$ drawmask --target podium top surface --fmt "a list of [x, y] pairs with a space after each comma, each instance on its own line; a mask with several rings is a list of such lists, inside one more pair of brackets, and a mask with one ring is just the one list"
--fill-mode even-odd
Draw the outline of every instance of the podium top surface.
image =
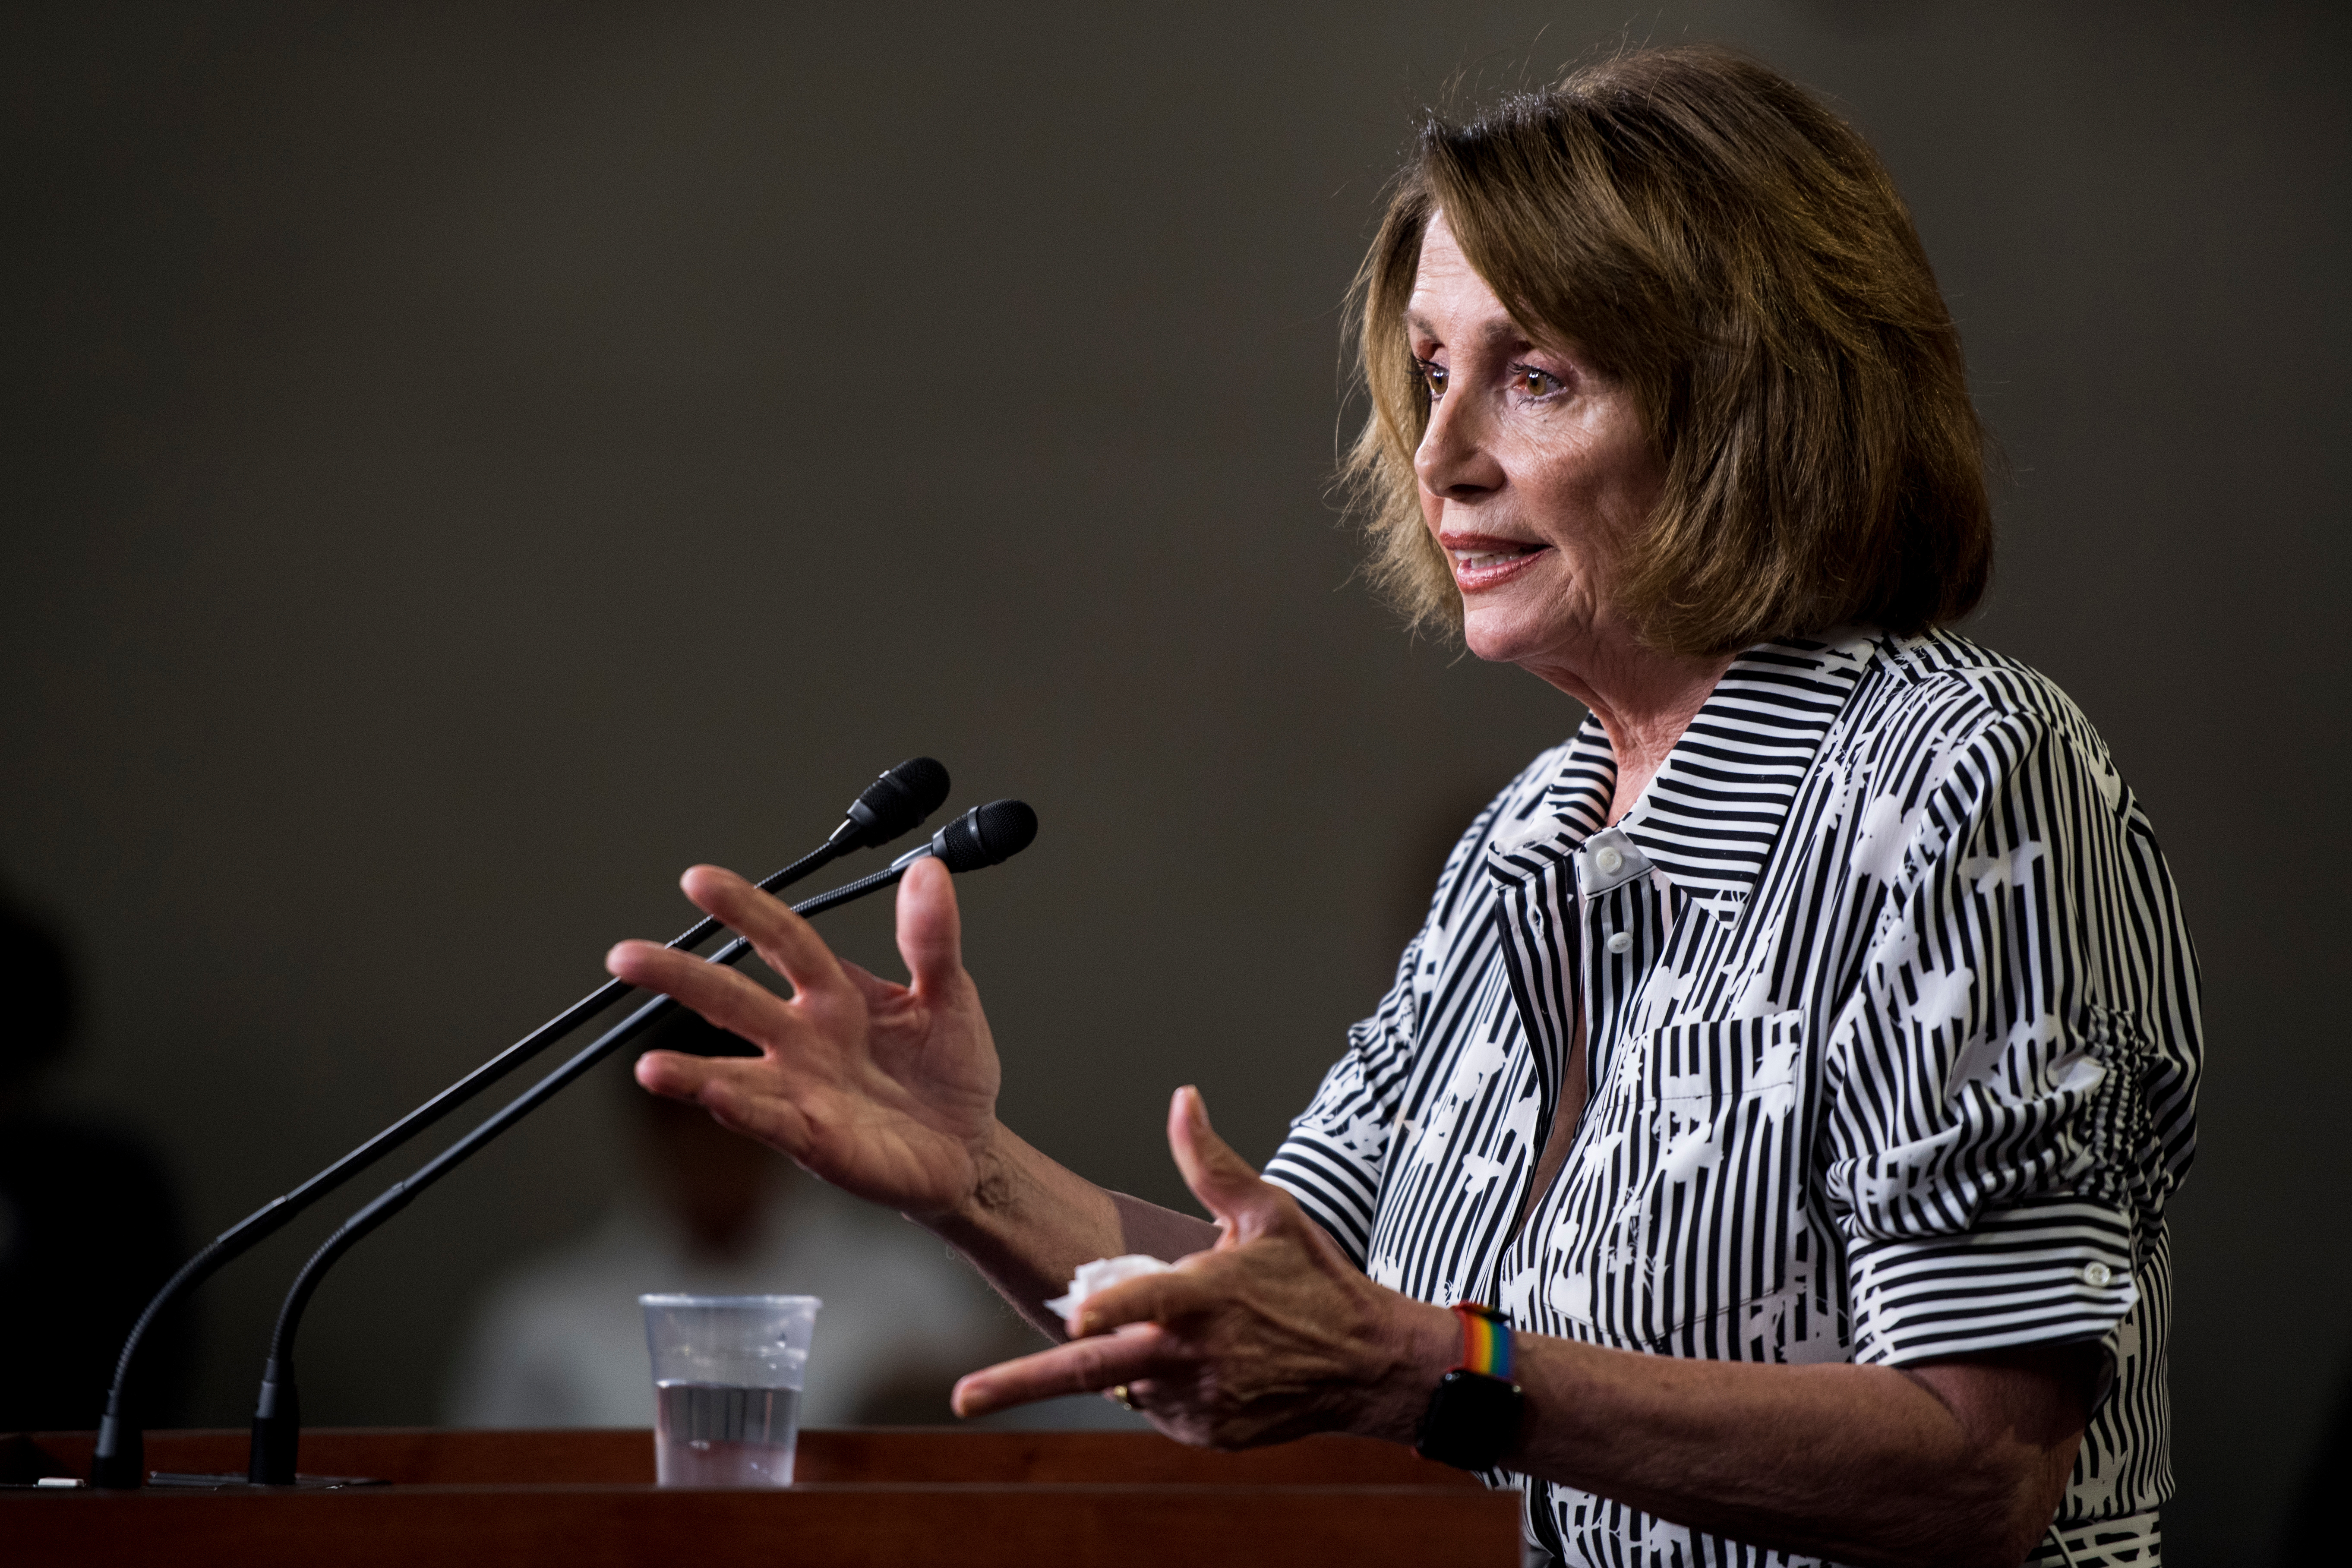
[[[1210, 1453], [1139, 1432], [993, 1432], [896, 1428], [803, 1432], [793, 1488], [770, 1491], [656, 1489], [651, 1433], [641, 1430], [543, 1431], [318, 1430], [303, 1436], [303, 1472], [373, 1478], [387, 1484], [330, 1490], [150, 1489], [131, 1494], [66, 1489], [0, 1492], [10, 1543], [28, 1562], [152, 1557], [184, 1563], [561, 1563], [571, 1568], [670, 1560], [685, 1550], [805, 1565], [950, 1563], [978, 1568], [1050, 1562], [1056, 1568], [1216, 1563], [1223, 1568], [1328, 1563], [1515, 1567], [1518, 1561], [1517, 1499], [1391, 1444], [1330, 1436], [1237, 1454]], [[146, 1455], [152, 1471], [237, 1473], [246, 1463], [246, 1433], [151, 1432]], [[47, 1433], [0, 1438], [0, 1471], [19, 1483], [44, 1474], [87, 1475], [91, 1434]]]

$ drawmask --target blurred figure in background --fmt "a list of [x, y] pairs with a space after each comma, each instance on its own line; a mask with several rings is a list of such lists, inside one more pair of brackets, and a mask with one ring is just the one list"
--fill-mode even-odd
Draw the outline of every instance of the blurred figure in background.
[[[71, 1045], [77, 1013], [76, 989], [66, 949], [51, 931], [11, 903], [0, 904], [0, 1430], [87, 1429], [96, 1426], [121, 1344], [144, 1304], [184, 1258], [173, 1192], [152, 1151], [128, 1135], [43, 1112], [39, 1103], [43, 1082]], [[191, 1359], [188, 1321], [179, 1314], [157, 1326], [141, 1357], [143, 1418], [152, 1426], [172, 1426], [178, 1419]]]
[[[698, 1108], [646, 1095], [616, 1079], [627, 1102], [638, 1178], [588, 1237], [522, 1264], [494, 1286], [463, 1349], [444, 1407], [452, 1426], [513, 1427], [650, 1426], [654, 1405], [639, 1293], [806, 1294], [822, 1298], [801, 1417], [806, 1426], [947, 1422], [949, 1392], [960, 1373], [1040, 1342], [969, 1268], [898, 1215], [850, 1198], [808, 1177], [771, 1150], [722, 1130]], [[676, 1047], [709, 1055], [740, 1053], [741, 1044], [691, 1017], [674, 1024]]]

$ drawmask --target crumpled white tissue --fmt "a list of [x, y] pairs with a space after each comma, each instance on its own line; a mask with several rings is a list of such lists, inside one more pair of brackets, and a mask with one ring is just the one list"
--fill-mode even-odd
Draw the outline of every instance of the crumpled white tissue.
[[1044, 1306], [1066, 1319], [1073, 1309], [1087, 1297], [1130, 1279], [1170, 1270], [1174, 1266], [1160, 1258], [1145, 1255], [1126, 1255], [1115, 1258], [1102, 1258], [1080, 1265], [1068, 1285], [1068, 1294], [1045, 1301]]

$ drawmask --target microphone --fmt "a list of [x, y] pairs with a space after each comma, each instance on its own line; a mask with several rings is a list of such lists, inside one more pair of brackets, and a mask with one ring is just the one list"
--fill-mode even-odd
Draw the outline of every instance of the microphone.
[[[413, 1173], [350, 1216], [318, 1249], [299, 1274], [281, 1306], [253, 1418], [247, 1479], [257, 1485], [291, 1485], [296, 1479], [301, 1426], [292, 1352], [302, 1316], [326, 1269], [417, 1195], [601, 1061], [677, 1008], [675, 999], [663, 995], [645, 1005]], [[1032, 807], [1009, 798], [974, 808], [936, 834], [930, 844], [902, 857], [887, 869], [792, 906], [803, 917], [812, 916], [898, 882], [915, 860], [936, 856], [957, 873], [1000, 864], [1033, 843], [1038, 824]], [[751, 952], [751, 942], [739, 936], [711, 955], [709, 963], [732, 966]]]
[[934, 856], [944, 860], [951, 872], [961, 873], [1000, 864], [1030, 846], [1038, 829], [1035, 813], [1025, 802], [1007, 798], [975, 807], [941, 828], [926, 847], [907, 853], [892, 862], [890, 869], [902, 872], [919, 858]]
[[[304, 1183], [249, 1215], [199, 1250], [162, 1288], [136, 1321], [121, 1349], [94, 1448], [90, 1482], [95, 1488], [136, 1489], [144, 1481], [143, 1435], [127, 1394], [138, 1352], [153, 1322], [225, 1266], [252, 1248], [351, 1178], [621, 999], [633, 987], [613, 979]], [[824, 845], [758, 884], [772, 894], [809, 876], [845, 854], [887, 843], [916, 826], [945, 802], [950, 786], [947, 769], [934, 759], [918, 756], [889, 769], [861, 792]], [[720, 929], [720, 921], [707, 917], [666, 945], [686, 951], [698, 946]]]
[[929, 844], [901, 856], [884, 870], [794, 906], [795, 911], [808, 917], [898, 882], [917, 859], [939, 858], [958, 875], [999, 864], [1026, 848], [1035, 837], [1038, 823], [1034, 810], [1023, 801], [1006, 798], [971, 809], [935, 835]]
[[839, 847], [837, 853], [856, 848], [878, 847], [914, 827], [944, 804], [951, 784], [945, 766], [928, 757], [915, 757], [883, 773], [853, 802], [840, 825], [828, 838], [827, 845]]

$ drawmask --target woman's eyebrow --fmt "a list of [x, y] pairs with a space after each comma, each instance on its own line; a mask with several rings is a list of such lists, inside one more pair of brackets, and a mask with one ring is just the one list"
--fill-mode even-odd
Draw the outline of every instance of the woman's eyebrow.
[[[1483, 323], [1475, 330], [1474, 336], [1482, 346], [1507, 349], [1533, 348], [1538, 346], [1536, 340], [1515, 321], [1506, 318]], [[1419, 312], [1408, 310], [1404, 316], [1405, 323], [1411, 331], [1439, 344], [1446, 341]]]

